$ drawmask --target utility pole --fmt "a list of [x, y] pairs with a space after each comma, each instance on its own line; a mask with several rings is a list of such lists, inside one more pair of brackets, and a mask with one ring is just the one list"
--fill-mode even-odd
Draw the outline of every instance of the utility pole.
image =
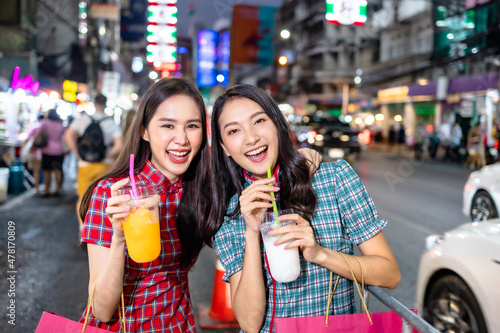
[[398, 13], [400, 4], [400, 0], [395, 0], [393, 1], [394, 19], [394, 24], [397, 24], [399, 21], [399, 17]]

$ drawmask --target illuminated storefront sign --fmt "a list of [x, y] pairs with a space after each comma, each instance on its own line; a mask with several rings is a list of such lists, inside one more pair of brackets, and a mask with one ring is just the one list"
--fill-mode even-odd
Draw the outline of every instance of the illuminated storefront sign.
[[218, 36], [217, 32], [209, 30], [200, 30], [198, 33], [197, 74], [197, 85], [201, 87], [211, 87], [217, 85], [217, 48]]
[[147, 18], [148, 22], [146, 39], [148, 43], [146, 57], [147, 61], [154, 64], [155, 68], [163, 66], [165, 64], [172, 64], [177, 62], [177, 29], [176, 25], [177, 21], [177, 0], [149, 0], [147, 11]]
[[409, 88], [406, 86], [399, 86], [401, 87], [396, 87], [384, 89], [377, 92], [377, 96], [380, 101], [389, 101], [402, 99], [406, 99], [408, 96]]
[[15, 90], [18, 89], [22, 89], [30, 92], [34, 95], [36, 95], [38, 91], [40, 85], [38, 81], [34, 81], [34, 79], [32, 75], [28, 74], [25, 78], [21, 78], [19, 77], [20, 69], [17, 65], [13, 71], [11, 85], [11, 89]]
[[367, 19], [367, 0], [326, 0], [326, 19], [329, 23], [333, 24], [342, 25], [356, 25], [360, 26], [365, 24]]
[[71, 81], [66, 79], [63, 83], [63, 99], [69, 102], [76, 102], [77, 98], [77, 90], [78, 86], [77, 82]]

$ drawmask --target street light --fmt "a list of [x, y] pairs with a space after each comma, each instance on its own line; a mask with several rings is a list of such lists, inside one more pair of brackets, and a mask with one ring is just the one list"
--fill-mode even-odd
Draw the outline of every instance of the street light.
[[150, 79], [154, 80], [158, 78], [159, 74], [155, 71], [151, 71], [149, 74]]
[[280, 32], [280, 36], [284, 39], [288, 39], [290, 36], [290, 31], [289, 31], [285, 29], [284, 29]]
[[278, 60], [279, 64], [282, 65], [286, 65], [288, 62], [288, 60], [286, 56], [280, 56]]

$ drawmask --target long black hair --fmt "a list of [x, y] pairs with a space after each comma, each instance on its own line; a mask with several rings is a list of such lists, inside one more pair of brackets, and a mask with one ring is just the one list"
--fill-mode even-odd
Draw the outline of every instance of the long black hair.
[[239, 203], [232, 212], [227, 212], [229, 200], [236, 194], [240, 195], [244, 188], [244, 178], [243, 169], [231, 158], [226, 155], [221, 146], [222, 140], [219, 124], [219, 118], [226, 104], [234, 99], [247, 98], [259, 104], [277, 128], [279, 147], [278, 155], [280, 188], [280, 208], [285, 209], [292, 208], [297, 213], [306, 219], [311, 220], [317, 202], [317, 198], [311, 184], [309, 170], [305, 159], [295, 151], [291, 140], [292, 134], [289, 124], [275, 102], [269, 95], [259, 88], [251, 85], [237, 85], [228, 89], [225, 93], [218, 97], [214, 105], [211, 122], [212, 134], [211, 159], [211, 178], [212, 204], [205, 231], [205, 237], [207, 245], [212, 246], [213, 237], [222, 224], [225, 216], [235, 216], [240, 213]]
[[198, 107], [201, 117], [203, 139], [199, 149], [183, 176], [183, 194], [177, 209], [176, 224], [178, 233], [182, 247], [181, 256], [181, 266], [187, 269], [191, 268], [204, 245], [201, 225], [204, 221], [207, 204], [206, 203], [210, 195], [206, 192], [209, 188], [207, 184], [209, 180], [209, 153], [207, 144], [206, 112], [202, 97], [194, 83], [188, 78], [168, 78], [157, 81], [146, 93], [142, 101], [125, 138], [123, 147], [115, 162], [109, 172], [92, 183], [83, 195], [79, 209], [79, 215], [83, 221], [88, 209], [93, 190], [99, 181], [107, 178], [122, 177], [128, 176], [130, 154], [135, 154], [134, 173], [139, 173], [146, 163], [146, 159], [151, 159], [151, 152], [150, 143], [141, 138], [141, 134], [148, 126], [160, 105], [172, 96], [183, 95], [191, 97]]

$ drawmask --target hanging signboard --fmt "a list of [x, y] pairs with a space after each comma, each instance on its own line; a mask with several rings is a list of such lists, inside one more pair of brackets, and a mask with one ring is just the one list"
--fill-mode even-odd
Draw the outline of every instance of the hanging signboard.
[[217, 76], [217, 52], [218, 36], [217, 32], [210, 30], [202, 30], [198, 32], [198, 42], [197, 65], [197, 85], [201, 87], [211, 87], [217, 85], [216, 74]]
[[367, 19], [367, 0], [326, 0], [326, 14], [325, 16], [328, 23], [340, 25], [350, 25], [361, 26], [365, 24]]
[[146, 49], [146, 60], [158, 67], [164, 64], [172, 64], [177, 62], [177, 14], [178, 10], [176, 4], [178, 0], [149, 0], [147, 11], [147, 19], [148, 23], [147, 30], [147, 38], [148, 45]]

